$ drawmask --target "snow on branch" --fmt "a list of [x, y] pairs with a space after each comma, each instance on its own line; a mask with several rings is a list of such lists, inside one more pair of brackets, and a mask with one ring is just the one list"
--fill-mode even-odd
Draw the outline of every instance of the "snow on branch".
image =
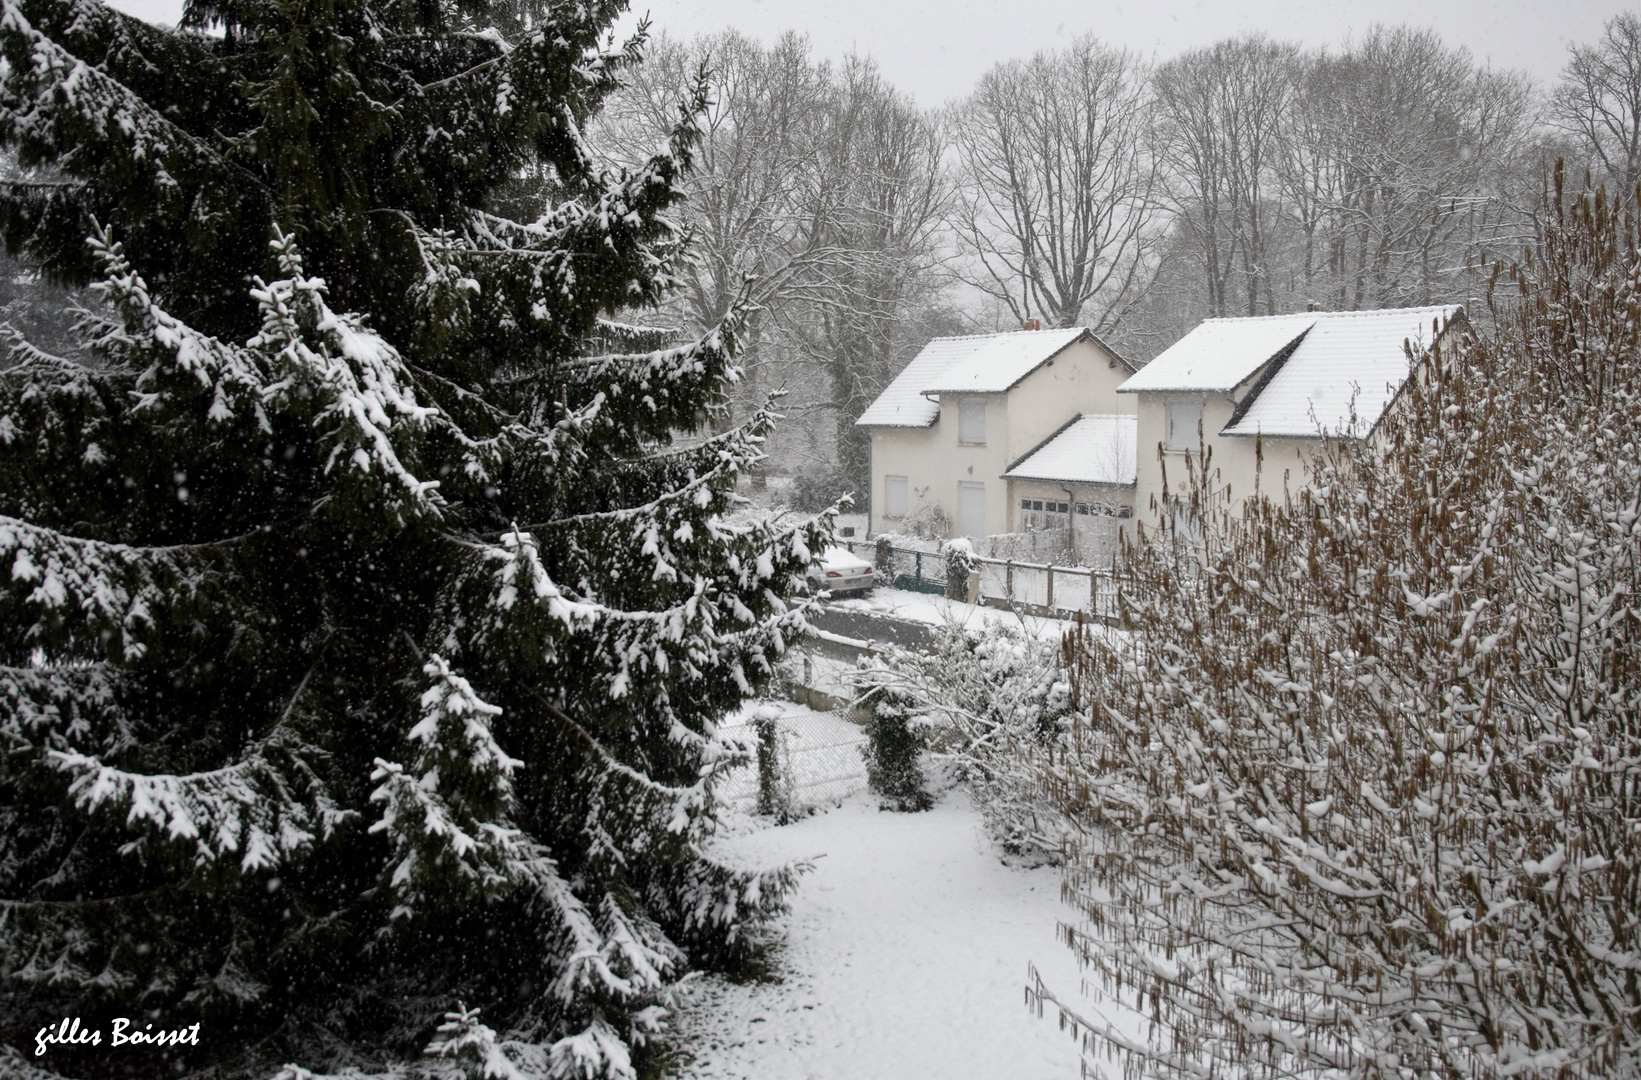
[[183, 775], [150, 775], [130, 772], [105, 764], [93, 755], [49, 749], [47, 759], [54, 767], [72, 776], [69, 793], [80, 812], [123, 814], [125, 827], [139, 836], [126, 849], [137, 850], [150, 840], [192, 847], [196, 866], [211, 866], [230, 860], [244, 873], [272, 870], [306, 852], [316, 840], [325, 839], [354, 812], [338, 809], [303, 756], [310, 752], [283, 724], [262, 740], [239, 762], [217, 770]]
[[608, 1077], [612, 1080], [630, 1080], [638, 1076], [631, 1063], [630, 1051], [624, 1039], [604, 1020], [596, 1020], [581, 1032], [558, 1040], [550, 1049], [552, 1076], [575, 1080]]
[[[412, 518], [441, 518], [443, 505], [436, 492], [438, 481], [424, 481], [412, 473], [407, 457], [438, 410], [418, 403], [411, 387], [413, 377], [395, 349], [354, 315], [333, 313], [325, 302], [326, 283], [306, 275], [294, 239], [277, 232], [270, 244], [285, 277], [268, 284], [257, 278], [251, 294], [262, 310], [262, 330], [246, 346], [270, 356], [275, 379], [265, 396], [290, 408], [316, 394], [317, 405], [312, 420], [328, 447], [323, 462], [324, 471], [357, 488], [356, 498], [361, 503], [383, 502], [400, 524]], [[385, 490], [371, 478], [379, 473], [390, 483]]]
[[[93, 234], [87, 241], [103, 272], [103, 279], [92, 287], [123, 317], [123, 332], [104, 336], [96, 345], [120, 359], [133, 361], [137, 370], [138, 409], [154, 408], [169, 396], [184, 390], [208, 394], [207, 421], [220, 424], [246, 411], [254, 415], [259, 427], [268, 427], [261, 410], [261, 396], [270, 378], [266, 361], [254, 351], [238, 348], [197, 332], [159, 307], [152, 298], [147, 285], [132, 267], [122, 248], [102, 226], [94, 224]], [[153, 357], [144, 367], [144, 355]]]
[[96, 663], [70, 666], [38, 667], [0, 667], [0, 735], [7, 753], [43, 747], [66, 751], [93, 746], [105, 753], [117, 753], [132, 744], [132, 729], [117, 700], [122, 672], [107, 663]]
[[714, 329], [691, 343], [644, 353], [612, 354], [569, 360], [556, 365], [502, 375], [495, 384], [526, 403], [526, 411], [536, 410], [570, 391], [585, 399], [600, 393], [606, 398], [602, 421], [614, 435], [626, 429], [662, 440], [676, 431], [694, 429], [703, 400], [710, 400], [722, 384], [738, 381], [740, 372], [731, 359], [737, 350], [737, 341], [751, 308], [738, 302]]
[[[558, 419], [544, 432], [433, 373], [413, 368], [416, 380], [430, 389], [429, 399], [446, 401], [429, 426], [429, 440], [445, 439], [454, 444], [459, 464], [450, 483], [478, 492], [496, 483], [511, 467], [558, 490], [569, 486], [587, 460], [587, 442], [594, 433], [605, 398], [599, 393], [580, 408], [560, 408]], [[453, 414], [466, 410], [477, 427], [492, 432], [484, 435], [473, 435]]]
[[387, 883], [401, 902], [393, 917], [408, 918], [464, 899], [447, 891], [452, 875], [465, 884], [466, 895], [491, 898], [520, 891], [544, 918], [544, 933], [564, 936], [567, 959], [552, 992], [567, 1004], [589, 994], [626, 1001], [657, 993], [682, 956], [655, 926], [628, 913], [613, 897], [606, 897], [595, 915], [575, 893], [544, 849], [514, 825], [513, 771], [523, 764], [496, 744], [490, 724], [502, 710], [483, 701], [468, 682], [435, 653], [422, 669], [431, 682], [421, 701], [422, 715], [406, 736], [414, 757], [409, 769], [378, 758], [372, 778], [378, 785], [371, 798], [385, 807], [370, 831], [385, 833], [393, 847]]
[[0, 565], [9, 571], [0, 577], [0, 604], [18, 609], [14, 625], [24, 626], [23, 644], [55, 650], [75, 649], [86, 659], [106, 655], [134, 659], [143, 655], [161, 609], [197, 596], [213, 574], [212, 546], [140, 548], [75, 538], [13, 518], [0, 516]]
[[471, 1080], [527, 1080], [527, 1075], [506, 1055], [493, 1030], [478, 1020], [480, 1009], [469, 1009], [459, 1001], [456, 1011], [446, 1013], [442, 1024], [437, 1028], [435, 1037], [424, 1050], [424, 1054], [442, 1061], [453, 1061]]
[[422, 669], [430, 684], [421, 697], [421, 716], [405, 736], [412, 755], [410, 768], [377, 757], [371, 779], [377, 784], [370, 801], [383, 804], [383, 813], [369, 831], [386, 834], [393, 849], [389, 885], [402, 903], [395, 916], [407, 916], [436, 899], [437, 886], [454, 876], [479, 896], [493, 897], [514, 883], [519, 833], [510, 823], [513, 807], [512, 771], [523, 763], [507, 754], [494, 739], [490, 721], [503, 710], [482, 700], [467, 680], [454, 672], [440, 655], [432, 655]]
[[680, 880], [673, 883], [676, 897], [671, 903], [671, 915], [682, 928], [684, 940], [698, 953], [709, 940], [716, 943], [711, 949], [720, 958], [735, 954], [743, 955], [759, 943], [750, 935], [753, 928], [766, 925], [769, 919], [786, 909], [787, 900], [801, 876], [814, 870], [812, 861], [799, 860], [768, 869], [752, 870], [732, 866], [700, 854], [682, 870]]
[[[1121, 567], [1124, 633], [1070, 639], [1066, 653], [1081, 707], [1070, 730], [1030, 754], [1041, 790], [1065, 819], [1069, 893], [1085, 919], [1063, 936], [1123, 1005], [1159, 1018], [1169, 1037], [1138, 1040], [1096, 1027], [1092, 1044], [1165, 1076], [1250, 1068], [1301, 1076], [1439, 1074], [1582, 1077], [1630, 1072], [1641, 1055], [1636, 862], [1637, 703], [1641, 701], [1633, 598], [1641, 587], [1641, 470], [1631, 300], [1608, 306], [1576, 335], [1546, 332], [1598, 293], [1634, 297], [1635, 278], [1604, 240], [1585, 235], [1577, 259], [1532, 264], [1523, 293], [1555, 292], [1557, 303], [1525, 302], [1496, 342], [1461, 342], [1426, 355], [1373, 442], [1325, 448], [1311, 464], [1307, 486], [1284, 504], [1254, 499], [1232, 515], [1198, 472], [1180, 509], [1196, 521], [1197, 542], [1184, 546], [1165, 531], [1127, 550]], [[1578, 375], [1605, 337], [1630, 341], [1623, 377]]]
[[0, 46], [8, 58], [4, 123], [11, 137], [36, 150], [50, 148], [63, 171], [71, 175], [107, 166], [106, 160], [90, 161], [91, 146], [100, 155], [115, 154], [122, 167], [138, 171], [152, 188], [180, 198], [179, 177], [215, 174], [216, 184], [226, 191], [263, 188], [257, 176], [230, 163], [212, 148], [191, 135], [99, 67], [76, 57], [36, 29], [15, 0], [0, 3]]
[[[720, 500], [714, 497], [730, 488], [750, 460], [755, 460], [762, 454], [755, 450], [748, 452], [749, 442], [732, 442], [713, 449], [710, 467], [697, 475], [685, 477], [681, 485], [670, 488], [647, 503], [606, 511], [567, 516], [524, 527], [536, 531], [567, 529], [586, 529], [590, 531], [602, 531], [614, 526], [642, 520], [646, 531], [652, 531], [655, 519], [664, 519], [675, 506], [686, 504], [697, 510], [707, 508]], [[645, 543], [646, 554], [652, 553], [654, 542]], [[644, 540], [642, 533], [634, 539]]]

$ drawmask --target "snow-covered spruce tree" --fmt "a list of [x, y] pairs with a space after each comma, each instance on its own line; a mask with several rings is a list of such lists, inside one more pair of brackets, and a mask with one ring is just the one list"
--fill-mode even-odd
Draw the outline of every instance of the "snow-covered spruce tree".
[[1146, 1016], [1151, 1026], [1096, 1023], [1040, 982], [1035, 991], [1086, 1034], [1090, 1054], [1119, 1053], [1138, 1074], [1398, 1078], [1635, 1076], [1641, 1065], [1641, 536], [1641, 253], [1634, 225], [1596, 193], [1563, 199], [1559, 174], [1542, 246], [1520, 265], [1499, 268], [1495, 334], [1422, 355], [1391, 413], [1368, 443], [1335, 446], [1315, 462], [1310, 486], [1286, 504], [1260, 503], [1235, 520], [1215, 510], [1200, 468], [1194, 506], [1201, 528], [1194, 544], [1145, 543], [1127, 554], [1126, 639], [1085, 640], [1075, 675], [1094, 704], [1044, 766], [1045, 785], [1074, 825], [1066, 882], [1087, 921], [1064, 934], [1110, 994]]
[[[417, 1057], [457, 1001], [477, 1008], [523, 1075], [622, 1077], [663, 1016], [669, 982], [690, 967], [732, 961], [793, 882], [793, 868], [748, 873], [704, 856], [718, 774], [748, 754], [716, 721], [758, 685], [803, 618], [789, 598], [830, 525], [729, 524], [735, 480], [758, 457], [771, 412], [708, 439], [677, 439], [710, 417], [731, 379], [738, 315], [699, 341], [666, 349], [613, 319], [664, 294], [678, 246], [666, 216], [699, 135], [688, 102], [669, 144], [641, 169], [609, 174], [588, 157], [577, 130], [636, 52], [598, 50], [620, 4], [193, 3], [179, 32], [152, 28], [88, 0], [3, 2], [0, 138], [40, 180], [0, 187], [7, 237], [65, 280], [98, 279], [108, 313], [85, 323], [86, 365], [18, 345], [0, 376], [0, 1005], [7, 1032], [77, 1013], [203, 1022], [207, 1035], [182, 1063], [265, 1077], [283, 1060], [318, 1069]], [[108, 1057], [37, 1061], [94, 1070]]]

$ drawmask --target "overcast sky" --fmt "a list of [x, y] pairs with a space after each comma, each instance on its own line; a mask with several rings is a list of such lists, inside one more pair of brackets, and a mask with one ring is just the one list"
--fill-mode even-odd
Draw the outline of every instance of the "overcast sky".
[[[1339, 43], [1376, 22], [1424, 25], [1497, 65], [1524, 69], [1542, 82], [1552, 81], [1564, 62], [1568, 44], [1593, 41], [1605, 20], [1629, 6], [1619, 0], [1283, 0], [1124, 0], [1102, 3], [1085, 0], [658, 0], [634, 5], [636, 12], [648, 11], [655, 27], [682, 38], [733, 27], [767, 41], [790, 29], [809, 35], [818, 56], [834, 58], [852, 50], [874, 56], [892, 81], [927, 106], [964, 94], [985, 70], [1001, 59], [1026, 56], [1090, 30], [1109, 42], [1165, 58], [1181, 50], [1249, 31], [1314, 45]], [[176, 22], [182, 0], [115, 0], [113, 5], [156, 22]]]

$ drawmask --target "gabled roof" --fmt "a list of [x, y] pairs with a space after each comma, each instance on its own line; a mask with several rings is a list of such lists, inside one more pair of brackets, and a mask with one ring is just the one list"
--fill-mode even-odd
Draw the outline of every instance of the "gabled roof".
[[925, 427], [934, 423], [939, 415], [938, 404], [926, 395], [947, 393], [994, 393], [1007, 391], [1042, 364], [1085, 336], [1132, 370], [1130, 365], [1085, 328], [1071, 328], [932, 339], [855, 422], [858, 426]]
[[1136, 483], [1137, 416], [1132, 415], [1081, 415], [1029, 453], [1003, 474], [1005, 479], [1023, 479], [1075, 483], [1132, 485]]
[[[1120, 387], [1118, 393], [1186, 392], [1227, 393], [1254, 380], [1222, 434], [1312, 437], [1322, 434], [1366, 434], [1377, 422], [1410, 372], [1403, 342], [1427, 347], [1454, 316], [1462, 316], [1462, 306], [1445, 305], [1421, 307], [1205, 320]], [[1352, 429], [1352, 404], [1358, 421]]]
[[1170, 391], [1229, 392], [1253, 376], [1266, 362], [1302, 335], [1315, 323], [1320, 313], [1205, 320], [1119, 387], [1117, 393], [1163, 392]]
[[1278, 362], [1241, 404], [1222, 434], [1313, 437], [1319, 434], [1365, 436], [1375, 427], [1410, 373], [1410, 362], [1403, 345], [1410, 342], [1415, 352], [1430, 345], [1463, 308], [1454, 305], [1356, 312], [1310, 313], [1315, 323], [1291, 355]]
[[1073, 327], [992, 335], [971, 339], [976, 345], [969, 353], [948, 367], [930, 384], [922, 388], [923, 394], [964, 393], [997, 393], [1006, 391], [1039, 366], [1079, 339], [1093, 336], [1086, 328]]

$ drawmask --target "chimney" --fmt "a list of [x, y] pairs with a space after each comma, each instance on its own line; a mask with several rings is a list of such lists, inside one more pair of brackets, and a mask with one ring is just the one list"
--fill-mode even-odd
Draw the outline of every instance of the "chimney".
[[1028, 318], [1023, 324], [1022, 331], [1039, 331], [1043, 328], [1039, 318]]

